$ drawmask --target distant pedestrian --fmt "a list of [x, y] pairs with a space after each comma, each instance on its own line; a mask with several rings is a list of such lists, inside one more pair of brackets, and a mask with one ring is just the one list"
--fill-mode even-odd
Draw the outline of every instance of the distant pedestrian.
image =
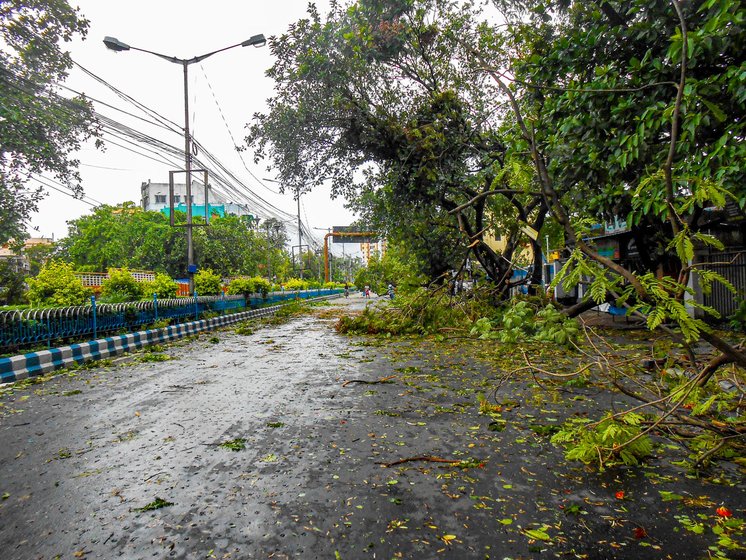
[[394, 291], [395, 293], [394, 287], [390, 282], [388, 285], [387, 291], [390, 299], [393, 300], [394, 298]]
[[367, 284], [364, 289], [364, 295], [366, 299], [369, 299], [370, 297], [370, 288]]
[[347, 298], [349, 297], [349, 287], [347, 283], [345, 283], [344, 288], [344, 297]]

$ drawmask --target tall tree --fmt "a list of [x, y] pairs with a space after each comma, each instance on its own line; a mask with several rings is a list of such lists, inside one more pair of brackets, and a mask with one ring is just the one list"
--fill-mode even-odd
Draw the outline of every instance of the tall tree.
[[334, 4], [325, 22], [313, 6], [309, 7], [309, 18], [292, 25], [287, 33], [269, 43], [278, 61], [267, 73], [276, 81], [276, 96], [270, 100], [270, 113], [257, 116], [248, 141], [257, 146], [257, 158], [270, 158], [284, 182], [294, 189], [309, 189], [329, 179], [333, 193], [358, 197], [360, 188], [367, 194], [357, 202], [389, 207], [389, 213], [376, 213], [376, 227], [386, 233], [404, 229], [416, 218], [435, 219], [420, 230], [447, 223], [460, 237], [460, 243], [450, 250], [451, 257], [471, 251], [505, 294], [509, 290], [513, 253], [522, 240], [522, 229], [512, 229], [510, 241], [500, 255], [485, 242], [485, 235], [495, 227], [491, 198], [500, 195], [535, 229], [540, 229], [545, 215], [544, 200], [529, 188], [520, 191], [508, 182], [509, 176], [503, 173], [505, 147], [496, 131], [500, 121], [494, 112], [495, 87], [477, 65], [470, 63], [469, 50], [462, 45], [462, 37], [474, 37], [479, 10], [473, 3], [447, 0], [393, 1], [361, 0], [345, 7]]
[[514, 89], [523, 102], [526, 117], [542, 124], [534, 127], [535, 141], [546, 157], [547, 170], [568, 207], [580, 206], [598, 219], [629, 218], [643, 269], [654, 270], [659, 266], [678, 274], [677, 255], [669, 247], [671, 234], [684, 230], [697, 232], [705, 206], [723, 206], [730, 195], [746, 206], [745, 144], [746, 80], [741, 68], [746, 52], [745, 14], [740, 2], [605, 1], [586, 3], [536, 2], [529, 22], [511, 25], [514, 52], [508, 74], [515, 76]]
[[[690, 316], [686, 306], [699, 306], [688, 283], [695, 274], [704, 290], [720, 277], [693, 262], [695, 243], [719, 246], [718, 240], [697, 230], [704, 207], [724, 206], [729, 196], [743, 200], [744, 125], [746, 76], [743, 72], [745, 13], [739, 2], [636, 1], [631, 3], [606, 1], [596, 3], [574, 2], [536, 2], [532, 24], [516, 23], [511, 36], [496, 32], [488, 37], [509, 54], [501, 61], [486, 60], [492, 55], [486, 48], [471, 51], [507, 97], [522, 145], [527, 149], [548, 208], [564, 231], [568, 245], [576, 251], [566, 271], [570, 282], [590, 278], [588, 305], [612, 298], [644, 313], [651, 329], [670, 321], [680, 328], [683, 341], [690, 343], [702, 338], [724, 353], [719, 360], [746, 365], [743, 351], [724, 342], [703, 322]], [[653, 228], [641, 241], [641, 250], [655, 254], [640, 269], [601, 255], [586, 239], [587, 213], [623, 213], [626, 203], [633, 227], [645, 224]], [[667, 275], [659, 275], [658, 264], [664, 264]]]
[[82, 96], [66, 100], [58, 94], [56, 84], [64, 80], [72, 64], [69, 54], [60, 48], [60, 43], [68, 42], [77, 34], [85, 36], [89, 23], [64, 0], [5, 0], [0, 5], [0, 244], [11, 238], [22, 239], [26, 237], [25, 224], [43, 196], [42, 188], [27, 187], [30, 174], [49, 172], [75, 192], [81, 193], [80, 178], [77, 170], [78, 162], [72, 155], [84, 140], [98, 134], [91, 106]]
[[241, 217], [232, 215], [210, 219], [209, 227], [196, 229], [194, 234], [195, 252], [196, 261], [201, 269], [209, 268], [221, 276], [247, 275], [252, 276], [257, 275], [259, 270], [258, 265], [265, 262], [266, 239], [260, 233], [253, 229], [252, 225]]
[[69, 231], [68, 236], [59, 242], [62, 257], [73, 263], [78, 270], [104, 272], [111, 268], [128, 267], [126, 268], [165, 271], [172, 275], [183, 274], [186, 250], [183, 232], [179, 229], [170, 227], [168, 218], [159, 212], [146, 212], [130, 202], [117, 206], [104, 205], [94, 209], [92, 213], [68, 222]]

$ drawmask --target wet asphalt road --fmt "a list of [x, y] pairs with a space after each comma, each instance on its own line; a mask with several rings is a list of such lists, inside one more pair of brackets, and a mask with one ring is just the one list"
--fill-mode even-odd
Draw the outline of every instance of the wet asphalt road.
[[[695, 550], [671, 532], [671, 519], [661, 519], [657, 483], [674, 480], [678, 474], [652, 465], [655, 480], [642, 471], [626, 482], [611, 474], [586, 477], [577, 466], [560, 466], [561, 450], [536, 438], [526, 454], [525, 433], [511, 427], [501, 434], [486, 430], [490, 419], [476, 416], [473, 394], [459, 389], [466, 379], [483, 384], [478, 372], [461, 367], [470, 360], [453, 355], [451, 367], [438, 363], [447, 357], [411, 354], [417, 342], [400, 341], [371, 346], [360, 339], [337, 335], [323, 314], [296, 318], [283, 325], [258, 328], [252, 335], [238, 335], [231, 328], [165, 347], [174, 360], [146, 363], [127, 357], [109, 367], [80, 370], [5, 397], [0, 427], [0, 560], [99, 558], [217, 558], [342, 559], [439, 558], [454, 559], [578, 557], [592, 558], [700, 558], [705, 546], [699, 541]], [[384, 469], [377, 462], [420, 455], [467, 458], [473, 456], [488, 459], [487, 469], [460, 470], [424, 463]], [[550, 531], [560, 551], [527, 539], [520, 526]], [[341, 386], [344, 379], [374, 379], [399, 373], [397, 384]], [[614, 501], [614, 490], [641, 495], [633, 514]], [[632, 536], [632, 529], [640, 525], [657, 537], [643, 550]], [[720, 489], [719, 501], [734, 496], [743, 505], [744, 487]], [[592, 515], [569, 517], [562, 509], [570, 503], [579, 504]], [[245, 449], [236, 452], [218, 445], [237, 438], [245, 439]], [[139, 510], [158, 498], [173, 504], [150, 512]], [[456, 374], [453, 394], [436, 370]], [[364, 300], [355, 297], [331, 303], [361, 308]], [[693, 483], [692, 496], [714, 491]], [[404, 383], [404, 371], [423, 383]], [[391, 356], [409, 347], [404, 357]]]
[[[311, 464], [321, 468], [330, 461], [328, 450], [316, 450], [306, 442], [348, 417], [355, 403], [340, 393], [338, 380], [345, 367], [329, 363], [336, 353], [346, 352], [348, 341], [336, 335], [327, 322], [306, 317], [244, 337], [229, 330], [203, 335], [194, 343], [170, 345], [165, 352], [176, 359], [158, 363], [126, 363], [77, 373], [76, 377], [61, 377], [34, 387], [35, 391], [18, 392], [9, 407], [17, 412], [0, 419], [0, 548], [2, 560], [41, 558], [138, 558], [163, 557], [198, 558], [223, 557], [232, 551], [234, 558], [265, 557], [278, 548], [275, 521], [278, 498], [299, 497], [313, 484]], [[148, 513], [135, 511], [159, 497], [175, 505]], [[246, 438], [246, 450], [235, 452], [216, 445], [237, 438]], [[209, 341], [214, 335], [221, 340], [216, 344]]]

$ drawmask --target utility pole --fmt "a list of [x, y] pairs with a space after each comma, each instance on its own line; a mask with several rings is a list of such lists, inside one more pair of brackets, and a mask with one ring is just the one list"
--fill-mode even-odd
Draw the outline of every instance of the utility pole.
[[300, 264], [300, 278], [303, 279], [304, 272], [304, 268], [302, 252], [302, 233], [301, 218], [300, 195], [300, 187], [298, 187], [297, 192], [297, 208], [298, 230], [298, 253]]
[[267, 268], [268, 280], [272, 283], [271, 270], [271, 248], [270, 233], [270, 229], [269, 222], [265, 224], [267, 235]]

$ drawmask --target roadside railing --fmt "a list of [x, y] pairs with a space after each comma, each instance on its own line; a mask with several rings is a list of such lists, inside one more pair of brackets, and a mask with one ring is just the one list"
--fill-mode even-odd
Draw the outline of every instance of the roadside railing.
[[97, 304], [93, 298], [90, 305], [55, 308], [43, 308], [7, 311], [0, 311], [0, 353], [6, 353], [24, 348], [45, 344], [50, 348], [54, 342], [70, 339], [87, 338], [95, 339], [110, 333], [129, 332], [166, 319], [172, 324], [200, 319], [209, 313], [221, 314], [256, 308], [298, 298], [306, 299], [335, 294], [342, 290], [318, 290], [274, 292], [264, 297], [260, 294], [253, 294], [247, 298], [242, 295], [222, 296], [203, 296], [167, 299], [159, 299], [154, 296], [153, 300], [112, 304]]

